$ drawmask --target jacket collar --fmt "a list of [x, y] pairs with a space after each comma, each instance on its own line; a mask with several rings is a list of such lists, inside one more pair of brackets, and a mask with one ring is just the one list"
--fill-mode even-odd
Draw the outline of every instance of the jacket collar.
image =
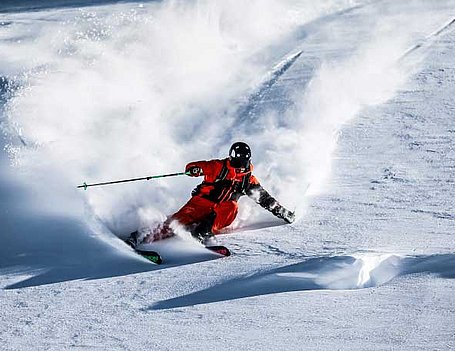
[[246, 175], [251, 174], [254, 167], [252, 163], [251, 162], [249, 168], [242, 172], [237, 172], [238, 169], [234, 168], [231, 164], [229, 158], [227, 158], [227, 160], [226, 164], [228, 168], [230, 174], [234, 175], [234, 173], [236, 177], [242, 177]]

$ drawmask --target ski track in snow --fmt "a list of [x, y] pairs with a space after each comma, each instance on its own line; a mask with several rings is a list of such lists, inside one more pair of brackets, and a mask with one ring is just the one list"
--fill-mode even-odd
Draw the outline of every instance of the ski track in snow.
[[[373, 1], [324, 14], [295, 29], [284, 41], [257, 53], [271, 68], [247, 89], [226, 90], [226, 103], [218, 110], [200, 100], [208, 110], [188, 108], [189, 120], [197, 114], [229, 117], [223, 123], [231, 128], [215, 146], [221, 152], [230, 139], [252, 137], [258, 163], [257, 175], [286, 201], [304, 198], [298, 223], [284, 227], [243, 200], [240, 221], [218, 240], [233, 250], [233, 256], [221, 259], [185, 237], [156, 243], [166, 262], [158, 267], [138, 257], [112, 234], [130, 229], [102, 211], [103, 225], [89, 212], [124, 197], [129, 189], [110, 195], [100, 192], [93, 195], [85, 218], [68, 216], [68, 209], [80, 214], [81, 206], [52, 197], [47, 207], [62, 207], [63, 213], [38, 212], [32, 204], [43, 200], [39, 189], [27, 187], [2, 152], [0, 189], [2, 228], [0, 266], [0, 298], [2, 302], [0, 340], [7, 349], [65, 349], [73, 347], [127, 349], [244, 349], [313, 350], [346, 349], [452, 350], [455, 346], [455, 280], [455, 211], [453, 195], [455, 161], [454, 130], [455, 60], [454, 1], [441, 1], [437, 5], [419, 0], [401, 4], [391, 1]], [[41, 15], [23, 13], [0, 16], [0, 32], [22, 23], [16, 40], [28, 40], [19, 33]], [[137, 194], [125, 199], [131, 203], [131, 210], [113, 208], [111, 215], [124, 214], [130, 223], [139, 216], [128, 214], [140, 206], [144, 216], [156, 218], [154, 211], [140, 202], [147, 198]], [[8, 131], [4, 140], [11, 157], [17, 144], [26, 151], [33, 149], [27, 136]], [[23, 77], [14, 82], [0, 70], [0, 111]], [[166, 183], [158, 183], [156, 201], [171, 209], [173, 205], [160, 199], [170, 191]], [[183, 181], [176, 187], [178, 195], [189, 191], [189, 181]], [[278, 150], [293, 147], [303, 142], [302, 149], [286, 155]], [[67, 9], [52, 20], [72, 18], [72, 9]], [[294, 193], [286, 190], [280, 177], [296, 186]], [[273, 163], [274, 157], [283, 157], [283, 168]], [[189, 138], [197, 128], [178, 132]], [[51, 183], [48, 190], [58, 192], [62, 187]], [[8, 39], [0, 38], [0, 44], [8, 46]], [[393, 28], [400, 29], [392, 39]]]

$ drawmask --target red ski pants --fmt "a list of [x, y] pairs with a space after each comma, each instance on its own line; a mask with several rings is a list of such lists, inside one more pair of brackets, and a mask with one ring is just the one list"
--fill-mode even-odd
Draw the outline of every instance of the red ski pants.
[[232, 223], [236, 217], [238, 212], [238, 206], [236, 201], [228, 201], [219, 203], [215, 203], [199, 196], [193, 196], [180, 210], [171, 216], [171, 219], [176, 220], [183, 225], [189, 225], [199, 223], [213, 212], [216, 214], [212, 229], [212, 234], [219, 234], [220, 230], [226, 227]]

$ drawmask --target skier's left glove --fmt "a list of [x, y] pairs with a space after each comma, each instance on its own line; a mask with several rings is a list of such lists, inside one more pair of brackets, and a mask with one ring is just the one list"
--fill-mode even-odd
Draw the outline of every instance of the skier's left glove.
[[290, 211], [286, 209], [280, 205], [276, 205], [271, 211], [277, 217], [282, 219], [289, 224], [294, 222], [295, 220], [295, 213]]

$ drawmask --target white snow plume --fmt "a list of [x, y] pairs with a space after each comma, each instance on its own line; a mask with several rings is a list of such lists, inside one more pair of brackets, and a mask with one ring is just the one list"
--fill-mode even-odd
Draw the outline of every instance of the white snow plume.
[[[291, 169], [284, 168], [283, 173], [287, 175], [294, 174], [296, 186], [302, 189], [296, 193], [301, 195], [309, 184], [308, 194], [315, 194], [325, 190], [328, 180], [338, 137], [342, 126], [367, 108], [384, 103], [395, 95], [398, 90], [404, 86], [408, 77], [417, 71], [426, 51], [415, 47], [416, 42], [423, 47], [426, 41], [433, 40], [435, 35], [441, 34], [441, 24], [447, 25], [447, 20], [451, 18], [450, 13], [443, 17], [434, 15], [431, 11], [432, 4], [413, 2], [411, 6], [404, 9], [402, 4], [394, 4], [389, 9], [390, 13], [371, 25], [369, 33], [359, 33], [366, 38], [360, 41], [361, 45], [350, 51], [342, 49], [337, 53], [341, 56], [323, 59], [319, 68], [305, 90], [295, 91], [292, 99], [297, 106], [287, 114], [287, 119], [292, 131], [279, 133], [279, 142], [274, 141], [279, 147], [297, 151], [280, 155], [286, 160], [285, 164], [292, 165]], [[285, 198], [295, 199], [295, 190], [285, 193]], [[349, 47], [351, 43], [339, 33], [344, 47]], [[404, 56], [412, 47], [413, 55]], [[302, 182], [302, 177], [298, 174], [303, 174], [306, 181]]]
[[[251, 136], [249, 126], [237, 133], [245, 138], [250, 137], [252, 141], [253, 151], [258, 150], [259, 158], [255, 163], [257, 172], [269, 186], [272, 192], [282, 203], [301, 214], [305, 208], [304, 196], [318, 194], [330, 185], [329, 179], [338, 137], [343, 125], [368, 108], [386, 102], [403, 86], [407, 79], [418, 67], [422, 52], [415, 52], [414, 56], [402, 60], [403, 55], [416, 41], [436, 29], [443, 18], [421, 18], [418, 22], [412, 13], [405, 14], [393, 12], [368, 26], [368, 31], [356, 33], [363, 38], [345, 36], [342, 28], [334, 32], [331, 22], [314, 34], [318, 39], [300, 47], [303, 51], [297, 62], [286, 73], [290, 83], [282, 83], [279, 89], [287, 94], [288, 106], [287, 110], [281, 111], [275, 107], [280, 104], [275, 102], [259, 116], [254, 116], [254, 123], [262, 125]], [[239, 216], [247, 221], [254, 217], [262, 216], [261, 211], [246, 203]], [[317, 62], [309, 74], [307, 67], [313, 62]], [[306, 85], [292, 82], [300, 80], [308, 81]], [[324, 54], [331, 49], [334, 53], [330, 55]]]
[[45, 204], [51, 210], [65, 213], [80, 213], [79, 198], [85, 195], [94, 213], [112, 228], [120, 232], [140, 222], [156, 221], [176, 209], [185, 201], [196, 181], [186, 178], [95, 188], [83, 193], [74, 187], [82, 182], [94, 182], [181, 171], [185, 163], [192, 160], [226, 156], [215, 151], [211, 148], [226, 132], [233, 117], [225, 113], [234, 99], [248, 91], [269, 66], [272, 54], [266, 49], [288, 37], [295, 28], [321, 15], [352, 5], [352, 1], [322, 1], [315, 4], [309, 1], [232, 1], [168, 1], [143, 5], [129, 4], [9, 15], [10, 24], [5, 28], [0, 45], [1, 74], [22, 85], [8, 101], [6, 130], [13, 141], [8, 146], [25, 182], [31, 184], [35, 192], [45, 189], [36, 202], [41, 210]]
[[330, 174], [333, 155], [341, 127], [352, 119], [364, 108], [380, 104], [390, 99], [405, 81], [410, 71], [398, 63], [398, 59], [407, 46], [403, 37], [394, 37], [391, 32], [384, 36], [376, 38], [371, 42], [360, 48], [350, 57], [339, 62], [323, 62], [320, 68], [310, 83], [308, 89], [303, 92], [298, 92], [296, 116], [289, 116], [295, 120], [295, 124], [300, 132], [295, 138], [294, 142], [287, 141], [290, 147], [299, 150], [295, 153], [301, 156], [300, 163], [294, 163], [299, 173], [305, 174], [310, 185], [309, 189], [313, 194], [319, 192], [325, 186], [327, 178]]

